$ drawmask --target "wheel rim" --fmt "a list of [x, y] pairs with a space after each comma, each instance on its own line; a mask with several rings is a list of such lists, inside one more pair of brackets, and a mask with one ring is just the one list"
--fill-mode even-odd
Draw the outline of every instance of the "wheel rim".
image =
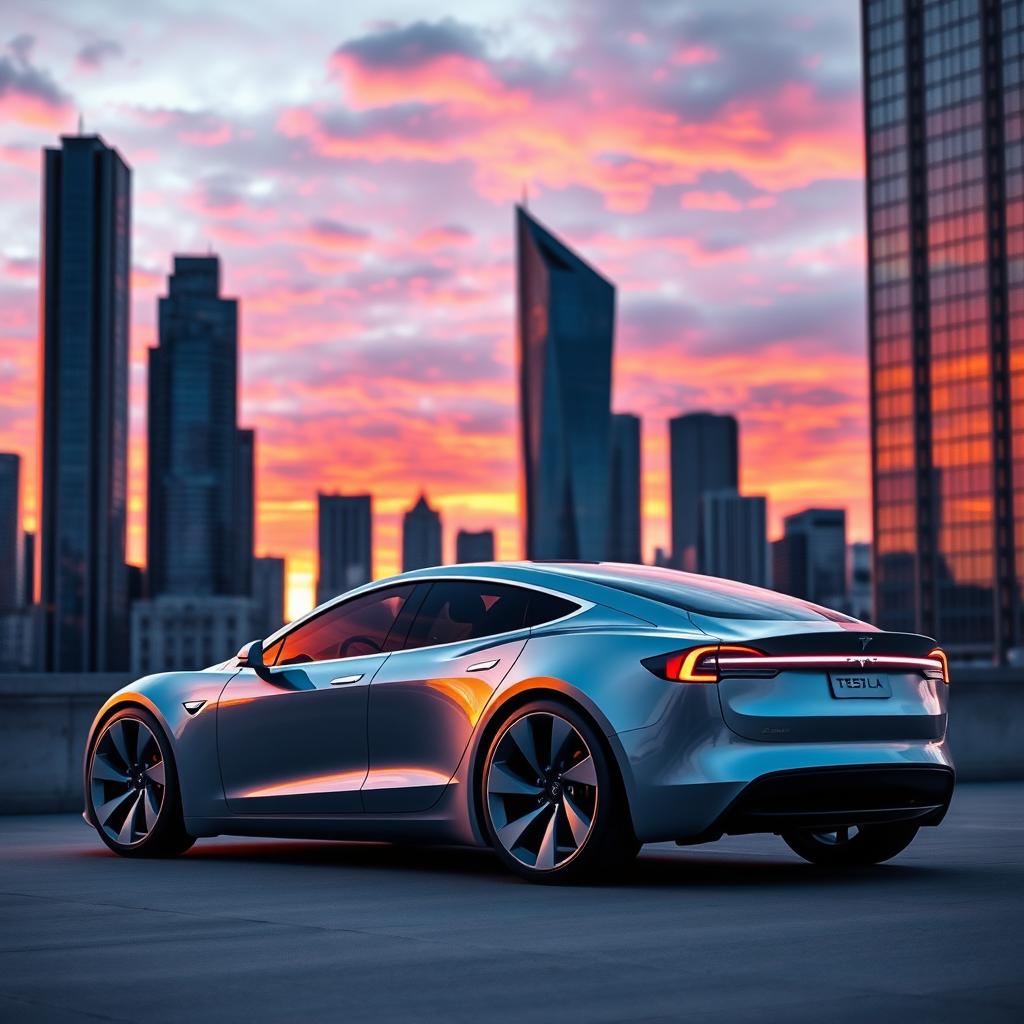
[[490, 819], [499, 843], [507, 853], [527, 868], [545, 871], [563, 867], [581, 851], [593, 829], [598, 803], [598, 780], [592, 752], [578, 730], [564, 718], [548, 712], [533, 712], [513, 721], [500, 735], [487, 770], [486, 795]]
[[816, 840], [824, 845], [831, 846], [841, 846], [853, 841], [859, 833], [859, 827], [854, 825], [840, 828], [829, 832], [816, 832], [812, 834]]
[[149, 835], [159, 819], [165, 797], [166, 785], [165, 766], [158, 742], [151, 729], [142, 721], [132, 718], [119, 718], [107, 726], [95, 746], [90, 765], [90, 795], [96, 823], [110, 839], [124, 846], [138, 845]]

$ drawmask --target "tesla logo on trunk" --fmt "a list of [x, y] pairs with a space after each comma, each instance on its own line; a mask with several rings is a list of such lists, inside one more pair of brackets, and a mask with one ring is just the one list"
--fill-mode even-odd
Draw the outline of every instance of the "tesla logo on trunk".
[[860, 636], [859, 639], [862, 649], [862, 650], [866, 649], [868, 645], [873, 639], [871, 636]]

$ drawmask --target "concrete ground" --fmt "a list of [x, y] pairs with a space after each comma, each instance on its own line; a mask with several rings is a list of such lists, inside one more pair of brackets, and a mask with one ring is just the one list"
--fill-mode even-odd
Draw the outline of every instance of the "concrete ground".
[[699, 848], [647, 847], [631, 874], [617, 885], [580, 888], [538, 887], [515, 880], [484, 852], [345, 844], [220, 839], [203, 841], [179, 861], [120, 861], [72, 816], [0, 818], [0, 1020], [335, 1020], [542, 1021], [891, 1021], [1024, 1021], [1024, 784], [962, 785], [943, 827], [924, 830], [909, 850], [891, 864], [868, 870], [829, 873], [802, 863], [775, 837], [732, 838]]

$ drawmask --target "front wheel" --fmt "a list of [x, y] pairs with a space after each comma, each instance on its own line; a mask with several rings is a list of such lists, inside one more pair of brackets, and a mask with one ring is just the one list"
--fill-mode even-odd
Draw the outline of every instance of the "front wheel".
[[176, 769], [170, 745], [157, 719], [145, 709], [131, 707], [114, 714], [103, 726], [94, 742], [88, 764], [86, 784], [89, 817], [103, 842], [113, 851], [125, 857], [151, 857], [174, 856], [188, 849], [195, 840], [185, 831]]
[[567, 882], [620, 868], [636, 856], [640, 846], [634, 835], [621, 785], [600, 737], [580, 713], [557, 702], [537, 701], [517, 710], [497, 731], [486, 754], [481, 781], [485, 828], [491, 844], [502, 861], [520, 876], [536, 882]]
[[826, 832], [795, 831], [783, 833], [782, 838], [793, 851], [808, 861], [820, 866], [863, 866], [881, 863], [895, 857], [910, 845], [919, 830], [917, 825], [893, 824], [882, 825], [849, 826]]

